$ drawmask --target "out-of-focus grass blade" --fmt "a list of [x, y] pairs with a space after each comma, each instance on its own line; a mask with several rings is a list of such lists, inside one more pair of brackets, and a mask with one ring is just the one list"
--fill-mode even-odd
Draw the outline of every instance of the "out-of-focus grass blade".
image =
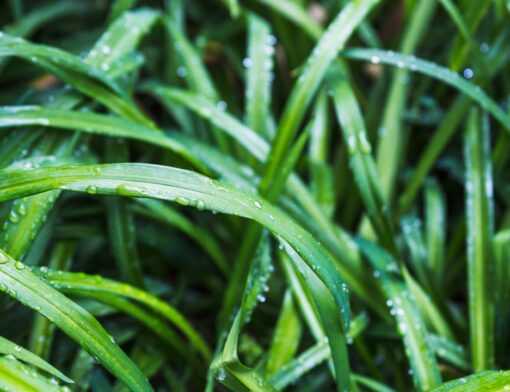
[[444, 336], [433, 334], [428, 334], [428, 341], [438, 357], [456, 366], [460, 369], [466, 372], [471, 372], [471, 367], [469, 362], [467, 353], [464, 347], [453, 342]]
[[289, 243], [326, 286], [334, 297], [338, 312], [342, 315], [346, 330], [348, 326], [349, 314], [348, 294], [342, 290], [337, 290], [343, 283], [338, 267], [331, 257], [308, 232], [292, 221], [287, 215], [264, 200], [255, 196], [238, 191], [214, 181], [207, 177], [186, 170], [148, 164], [131, 164], [64, 166], [26, 170], [1, 170], [0, 200], [7, 200], [58, 188], [98, 194], [110, 194], [135, 197], [147, 197], [171, 200], [181, 204], [244, 217], [256, 221]]
[[187, 153], [177, 141], [161, 132], [156, 132], [154, 128], [145, 126], [131, 121], [110, 116], [91, 113], [66, 110], [52, 109], [36, 106], [22, 106], [20, 107], [0, 107], [0, 127], [7, 127], [33, 125], [37, 125], [50, 126], [56, 128], [70, 129], [88, 133], [97, 133], [111, 136], [131, 138], [160, 146], [166, 148], [184, 156], [190, 162], [194, 162], [198, 167], [202, 166], [193, 155]]
[[287, 18], [303, 29], [305, 31], [312, 37], [318, 40], [323, 32], [322, 27], [319, 23], [312, 19], [302, 6], [294, 2], [287, 0], [274, 1], [270, 0], [257, 0], [257, 2], [263, 4]]
[[333, 171], [327, 162], [330, 139], [327, 98], [325, 91], [321, 91], [317, 98], [313, 113], [313, 117], [310, 130], [309, 159], [312, 191], [313, 190], [315, 198], [328, 218], [332, 215], [335, 205], [335, 192], [333, 182]]
[[398, 278], [398, 266], [389, 254], [373, 243], [363, 240], [359, 240], [360, 248], [370, 261], [387, 296], [387, 305], [392, 309], [390, 313], [396, 317], [397, 327], [406, 348], [406, 353], [412, 370], [412, 377], [416, 387], [422, 390], [427, 390], [441, 383], [441, 377], [436, 360], [427, 340], [427, 331], [416, 305], [413, 296], [404, 284], [403, 280]]
[[245, 122], [250, 128], [267, 139], [271, 136], [268, 131], [267, 123], [269, 111], [271, 82], [274, 74], [272, 75], [274, 47], [276, 39], [271, 33], [270, 27], [268, 23], [254, 14], [248, 14], [248, 52], [247, 56], [243, 61], [247, 69], [246, 74], [245, 107]]
[[496, 351], [500, 356], [504, 357], [507, 352], [506, 348], [509, 340], [509, 332], [508, 332], [510, 316], [510, 291], [506, 289], [510, 276], [510, 268], [509, 264], [510, 256], [510, 230], [506, 229], [497, 233], [494, 237], [495, 286], [493, 290], [495, 294], [495, 313], [496, 317], [495, 322], [495, 332], [496, 330], [495, 341], [497, 342]]
[[394, 255], [398, 255], [387, 204], [383, 194], [374, 160], [371, 155], [371, 146], [366, 131], [362, 115], [356, 99], [346, 75], [346, 69], [338, 65], [342, 73], [336, 72], [330, 77], [330, 82], [335, 108], [342, 130], [344, 141], [348, 149], [350, 165], [373, 227], [382, 245]]
[[76, 304], [42, 281], [28, 270], [23, 263], [14, 260], [4, 252], [0, 250], [0, 289], [9, 296], [48, 318], [81, 346], [99, 359], [104, 367], [136, 391], [152, 391], [151, 387], [143, 376], [132, 362], [116, 344], [112, 342], [109, 336], [100, 324], [87, 312]]
[[446, 241], [446, 205], [443, 193], [437, 181], [432, 180], [427, 185], [425, 191], [425, 226], [428, 261], [434, 274], [434, 278], [436, 283], [436, 287], [440, 287], [440, 285], [444, 269], [444, 252]]
[[388, 51], [370, 49], [352, 48], [341, 52], [345, 57], [350, 58], [369, 61], [391, 65], [401, 68], [405, 68], [415, 72], [418, 72], [436, 79], [449, 85], [460, 91], [479, 104], [486, 110], [508, 131], [510, 131], [510, 124], [509, 117], [493, 99], [489, 96], [478, 86], [462, 77], [457, 73], [426, 60], [416, 58], [415, 56]]
[[379, 0], [362, 0], [347, 4], [321, 37], [314, 50], [305, 64], [285, 106], [271, 150], [266, 165], [264, 174], [260, 186], [261, 193], [265, 194], [272, 185], [276, 174], [283, 159], [306, 113], [307, 108], [325, 75], [328, 68], [354, 30]]
[[[163, 19], [165, 27], [169, 34], [174, 46], [175, 51], [181, 60], [181, 65], [177, 70], [178, 75], [181, 75], [186, 78], [187, 83], [192, 91], [214, 102], [216, 106], [224, 110], [226, 109], [225, 102], [219, 100], [219, 95], [201, 57], [195, 48], [190, 42], [173, 19], [169, 16], [164, 16]], [[226, 151], [227, 147], [227, 142], [223, 133], [213, 127], [213, 134], [216, 142], [221, 150]]]
[[143, 304], [172, 323], [196, 346], [206, 359], [210, 357], [210, 353], [206, 343], [181, 313], [177, 310], [165, 302], [147, 292], [130, 285], [103, 278], [99, 276], [92, 276], [81, 273], [74, 273], [50, 270], [43, 267], [33, 271], [38, 275], [43, 277], [54, 287], [61, 291], [70, 293], [77, 292], [83, 293], [87, 291], [101, 293], [106, 293], [120, 297], [128, 298]]
[[159, 12], [148, 8], [143, 8], [133, 11], [128, 11], [119, 16], [115, 21], [108, 29], [106, 33], [101, 36], [89, 53], [86, 60], [88, 64], [101, 67], [103, 71], [109, 71], [111, 66], [126, 54], [134, 51], [143, 37], [147, 35], [160, 16]]
[[69, 383], [73, 383], [73, 380], [72, 380], [57, 369], [41, 358], [24, 348], [0, 336], [0, 353], [4, 355], [11, 355], [19, 360], [36, 367], [60, 379], [65, 382]]
[[44, 68], [89, 97], [103, 104], [114, 112], [126, 117], [148, 125], [152, 123], [139, 110], [114, 81], [108, 77], [106, 73], [110, 66], [108, 62], [104, 62], [101, 68], [89, 66], [78, 58], [64, 51], [52, 47], [34, 44], [19, 38], [15, 38], [4, 34], [0, 39], [0, 56], [17, 56]]
[[467, 228], [467, 245], [469, 309], [471, 351], [474, 371], [480, 371], [490, 369], [494, 366], [494, 295], [493, 286], [494, 279], [493, 242], [493, 190], [491, 160], [489, 146], [489, 130], [488, 119], [486, 115], [482, 116], [477, 108], [473, 108], [468, 116], [465, 140], [465, 153], [466, 169], [465, 180]]
[[301, 339], [302, 331], [301, 321], [300, 321], [291, 291], [286, 291], [281, 308], [279, 317], [274, 331], [270, 349], [268, 355], [266, 369], [266, 374], [270, 376], [280, 370], [286, 363], [290, 361], [297, 351]]
[[469, 376], [456, 379], [445, 383], [431, 390], [431, 392], [477, 392], [482, 390], [491, 391], [506, 391], [510, 385], [510, 371], [484, 371]]

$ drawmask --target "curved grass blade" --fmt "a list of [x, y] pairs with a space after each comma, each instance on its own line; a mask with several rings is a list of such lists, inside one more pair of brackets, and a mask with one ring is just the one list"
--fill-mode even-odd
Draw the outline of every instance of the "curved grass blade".
[[129, 298], [146, 306], [172, 323], [185, 335], [202, 354], [206, 360], [210, 358], [210, 353], [207, 345], [203, 339], [180, 312], [165, 302], [143, 290], [137, 288], [133, 286], [97, 276], [93, 276], [82, 273], [74, 273], [50, 270], [43, 268], [33, 270], [35, 274], [43, 277], [54, 287], [61, 291], [70, 293], [77, 292], [84, 293], [88, 292], [107, 293], [114, 296]]
[[3, 34], [0, 38], [0, 56], [17, 56], [44, 68], [89, 97], [103, 104], [114, 112], [133, 120], [150, 126], [152, 123], [146, 118], [113, 80], [109, 78], [105, 72], [109, 70], [110, 64], [104, 61], [101, 68], [93, 67], [88, 65], [75, 56], [56, 48], [30, 43], [20, 38], [16, 38]]
[[94, 165], [80, 166], [73, 165], [27, 170], [1, 170], [0, 200], [7, 200], [56, 188], [99, 194], [114, 194], [123, 196], [156, 198], [175, 201], [180, 204], [240, 216], [256, 221], [289, 243], [323, 282], [333, 295], [338, 311], [342, 314], [344, 326], [348, 329], [349, 312], [348, 297], [344, 291], [338, 289], [343, 283], [338, 267], [329, 254], [319, 246], [313, 237], [290, 219], [287, 215], [260, 198], [236, 190], [218, 183], [204, 176], [185, 170], [155, 165], [133, 164]]
[[508, 131], [510, 131], [510, 124], [509, 117], [493, 99], [489, 96], [478, 86], [461, 77], [459, 74], [437, 64], [426, 60], [416, 58], [415, 56], [388, 51], [369, 49], [354, 48], [343, 50], [342, 55], [347, 58], [369, 61], [374, 61], [398, 67], [403, 68], [429, 76], [453, 87], [467, 96], [477, 103], [489, 113]]
[[111, 341], [110, 337], [96, 319], [78, 305], [49, 286], [33, 274], [20, 262], [13, 259], [0, 249], [0, 290], [26, 306], [45, 316], [86, 350], [99, 359], [104, 367], [117, 377], [136, 391], [153, 391], [144, 377], [119, 347]]
[[491, 160], [489, 149], [489, 132], [487, 115], [482, 118], [478, 109], [473, 108], [468, 116], [465, 140], [465, 149], [466, 171], [465, 179], [467, 236], [466, 240], [468, 268], [469, 311], [471, 350], [474, 371], [490, 370], [494, 365], [494, 295], [492, 287], [494, 279], [493, 242], [493, 190]]
[[103, 134], [112, 137], [123, 137], [141, 141], [159, 146], [170, 150], [182, 156], [188, 161], [197, 165], [197, 167], [202, 167], [194, 155], [188, 153], [186, 149], [170, 136], [157, 131], [153, 128], [138, 124], [132, 121], [110, 116], [91, 113], [56, 109], [51, 109], [38, 106], [21, 106], [17, 107], [0, 107], [0, 127], [6, 127], [36, 125], [50, 126], [56, 128], [69, 129], [89, 133], [94, 133]]
[[73, 380], [68, 377], [61, 372], [43, 359], [24, 348], [0, 336], [0, 354], [7, 355], [12, 355], [17, 359], [28, 364], [36, 367], [44, 371], [49, 374], [54, 376], [67, 383], [73, 383]]

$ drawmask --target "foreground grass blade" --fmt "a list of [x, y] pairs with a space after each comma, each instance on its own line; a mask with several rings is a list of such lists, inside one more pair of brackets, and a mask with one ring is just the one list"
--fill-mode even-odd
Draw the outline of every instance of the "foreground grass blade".
[[86, 311], [32, 274], [23, 263], [14, 260], [4, 252], [0, 250], [0, 289], [9, 296], [45, 316], [100, 361], [103, 366], [134, 390], [139, 391], [153, 391], [145, 378], [117, 345], [113, 343], [110, 337], [99, 323]]
[[186, 170], [147, 164], [110, 164], [112, 165], [65, 166], [27, 170], [6, 170], [0, 171], [2, 182], [0, 189], [0, 200], [7, 200], [25, 195], [38, 193], [57, 188], [85, 192], [92, 194], [105, 194], [136, 197], [149, 197], [175, 201], [180, 204], [245, 217], [256, 221], [287, 241], [328, 288], [333, 296], [338, 310], [342, 314], [344, 326], [348, 329], [349, 315], [348, 295], [342, 290], [337, 290], [343, 283], [340, 273], [329, 254], [321, 248], [313, 237], [290, 219], [287, 215], [257, 196], [246, 194], [220, 184], [204, 176]]
[[34, 366], [58, 378], [67, 383], [73, 383], [73, 380], [72, 380], [50, 364], [31, 352], [20, 346], [0, 336], [0, 353], [4, 355], [12, 355], [17, 359], [21, 361]]
[[499, 391], [503, 391], [508, 390], [508, 386], [510, 386], [510, 371], [484, 371], [472, 375], [447, 382], [438, 387], [431, 390], [431, 392], [474, 392], [482, 390]]
[[469, 301], [471, 351], [474, 371], [480, 371], [490, 369], [494, 366], [494, 293], [491, 286], [494, 279], [493, 242], [493, 190], [491, 160], [489, 153], [489, 136], [488, 121], [486, 116], [481, 116], [479, 110], [475, 108], [470, 111], [467, 123], [465, 143], [466, 176], [465, 185], [466, 196], [467, 236], [468, 281]]

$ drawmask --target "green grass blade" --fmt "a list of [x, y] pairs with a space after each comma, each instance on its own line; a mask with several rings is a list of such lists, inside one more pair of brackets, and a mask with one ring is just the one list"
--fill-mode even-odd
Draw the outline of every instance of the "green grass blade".
[[44, 360], [38, 356], [26, 349], [0, 336], [0, 353], [4, 355], [12, 355], [17, 359], [30, 365], [32, 365], [54, 376], [67, 383], [73, 383], [73, 380], [68, 377]]
[[262, 195], [273, 185], [273, 179], [278, 171], [279, 166], [301, 123], [308, 107], [319, 86], [325, 75], [326, 71], [359, 23], [363, 20], [371, 9], [379, 1], [375, 0], [363, 0], [348, 4], [330, 25], [317, 44], [314, 50], [306, 62], [285, 106], [271, 150], [266, 165], [264, 176], [260, 185]]
[[492, 288], [494, 277], [494, 267], [492, 243], [494, 226], [493, 219], [493, 190], [491, 160], [489, 153], [489, 137], [488, 120], [485, 116], [481, 117], [479, 110], [472, 109], [468, 118], [465, 141], [466, 178], [465, 182], [467, 227], [468, 231], [467, 236], [468, 281], [469, 299], [470, 330], [471, 352], [474, 371], [480, 371], [490, 369], [494, 366], [494, 296]]
[[297, 352], [302, 333], [301, 321], [300, 321], [291, 291], [286, 291], [278, 320], [274, 331], [270, 349], [268, 355], [266, 369], [266, 373], [269, 377], [280, 370], [286, 363], [290, 361]]
[[87, 312], [72, 301], [47, 285], [28, 270], [23, 263], [14, 260], [4, 252], [0, 250], [0, 280], [2, 291], [13, 298], [48, 318], [73, 339], [93, 355], [99, 358], [103, 366], [133, 389], [139, 391], [152, 391], [151, 387], [147, 382], [145, 378], [117, 345], [111, 341], [110, 337], [98, 322]]
[[272, 75], [274, 47], [276, 39], [271, 33], [269, 24], [254, 14], [248, 14], [248, 52], [247, 57], [242, 61], [247, 65], [246, 76], [245, 107], [245, 122], [250, 128], [267, 139], [271, 136], [267, 127], [267, 122], [269, 113], [270, 95], [273, 73]]
[[130, 285], [103, 278], [99, 276], [92, 276], [81, 273], [73, 273], [49, 270], [45, 268], [33, 271], [38, 275], [43, 277], [54, 287], [62, 291], [71, 293], [75, 291], [83, 293], [88, 291], [102, 293], [106, 293], [120, 297], [128, 298], [141, 303], [151, 309], [165, 318], [181, 330], [188, 338], [200, 351], [206, 359], [210, 357], [210, 352], [205, 342], [181, 313], [177, 310], [165, 302], [147, 292]]
[[349, 315], [348, 296], [343, 290], [337, 290], [343, 283], [340, 272], [328, 253], [322, 249], [311, 235], [295, 223], [284, 213], [258, 197], [240, 192], [218, 183], [204, 176], [185, 170], [146, 164], [113, 164], [109, 165], [75, 166], [65, 166], [27, 170], [0, 170], [0, 176], [3, 180], [0, 189], [0, 200], [7, 200], [25, 195], [43, 192], [50, 189], [59, 188], [97, 194], [110, 194], [135, 197], [149, 197], [175, 201], [180, 204], [244, 217], [256, 221], [287, 241], [324, 283], [332, 293], [338, 310], [343, 316], [344, 325], [348, 326]]
[[510, 126], [509, 117], [492, 98], [488, 95], [478, 86], [462, 77], [457, 73], [446, 68], [429, 61], [417, 58], [413, 56], [394, 52], [370, 49], [356, 49], [347, 49], [341, 53], [346, 57], [350, 58], [369, 61], [386, 64], [406, 69], [423, 74], [447, 84], [461, 92], [483, 107], [489, 113], [508, 131], [510, 131]]
[[9, 356], [0, 357], [0, 389], [7, 391], [26, 391], [35, 392], [39, 391], [58, 392], [63, 390], [58, 385], [58, 383], [44, 377], [36, 372], [32, 371], [22, 363], [13, 358], [9, 358]]
[[464, 377], [445, 383], [438, 387], [431, 390], [431, 392], [474, 392], [482, 390], [499, 391], [504, 391], [510, 384], [510, 371], [502, 371], [498, 372], [494, 371], [484, 371], [465, 377]]
[[402, 279], [398, 279], [395, 275], [398, 270], [397, 264], [390, 255], [374, 244], [360, 239], [360, 247], [370, 261], [387, 296], [387, 303], [393, 310], [392, 314], [396, 317], [397, 327], [406, 348], [406, 352], [412, 371], [412, 376], [416, 387], [421, 390], [427, 390], [441, 383], [441, 377], [436, 360], [427, 341], [426, 328], [411, 293], [406, 287]]

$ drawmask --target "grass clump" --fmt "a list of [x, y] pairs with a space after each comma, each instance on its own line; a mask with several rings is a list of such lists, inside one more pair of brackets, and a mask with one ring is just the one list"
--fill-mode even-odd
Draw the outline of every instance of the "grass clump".
[[241, 391], [451, 391], [504, 390], [510, 387], [508, 337], [510, 314], [508, 289], [510, 245], [508, 155], [510, 123], [508, 112], [509, 9], [506, 1], [490, 2], [435, 0], [396, 2], [377, 0], [328, 1], [252, 0], [182, 1], [10, 1], [0, 4], [2, 29], [0, 36], [0, 314], [0, 391], [171, 391], [224, 390]]

